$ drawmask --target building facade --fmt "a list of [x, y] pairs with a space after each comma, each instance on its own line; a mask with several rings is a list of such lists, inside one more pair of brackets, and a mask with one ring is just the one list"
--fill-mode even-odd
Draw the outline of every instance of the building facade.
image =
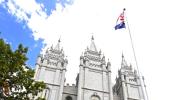
[[126, 62], [124, 58], [124, 56], [122, 56], [122, 62], [121, 67], [118, 72], [118, 76], [116, 79], [116, 83], [113, 85], [111, 81], [111, 64], [109, 61], [105, 62], [105, 56], [101, 55], [101, 51], [98, 51], [95, 45], [93, 35], [92, 37], [90, 46], [86, 48], [84, 52], [80, 57], [79, 73], [78, 74], [76, 78], [76, 84], [71, 86], [67, 84], [68, 85], [64, 85], [65, 83], [65, 77], [66, 69], [68, 62], [68, 61], [65, 56], [63, 50], [60, 46], [60, 40], [59, 40], [57, 45], [46, 50], [46, 54], [38, 56], [36, 66], [35, 80], [38, 81], [43, 81], [46, 83], [47, 87], [43, 92], [38, 95], [47, 99], [45, 100], [146, 100], [145, 96], [145, 92], [141, 84], [140, 78], [136, 70], [133, 70], [131, 65], [129, 66]]

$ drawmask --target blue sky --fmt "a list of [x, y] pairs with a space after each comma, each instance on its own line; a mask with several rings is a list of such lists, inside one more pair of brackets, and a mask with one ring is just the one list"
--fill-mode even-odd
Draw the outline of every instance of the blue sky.
[[74, 2], [71, 0], [36, 0], [37, 3], [42, 3], [44, 6], [44, 10], [47, 14], [48, 15], [52, 14], [51, 13], [51, 11], [55, 10], [57, 5], [55, 4], [59, 4], [63, 6], [61, 7], [64, 7], [65, 9], [66, 5], [70, 5]]
[[[29, 66], [34, 68], [37, 56], [39, 55], [41, 50], [45, 45], [45, 43], [43, 43], [43, 39], [39, 38], [38, 40], [35, 40], [32, 34], [33, 34], [32, 30], [27, 26], [27, 24], [26, 20], [22, 20], [18, 19], [15, 15], [13, 15], [7, 10], [10, 10], [6, 7], [3, 6], [6, 6], [7, 0], [3, 2], [0, 5], [0, 29], [1, 35], [0, 33], [0, 38], [3, 38], [6, 42], [10, 44], [13, 50], [15, 50], [21, 42], [25, 47], [28, 47], [28, 51], [27, 55], [28, 59], [26, 63]], [[44, 6], [43, 10], [47, 15], [48, 16], [50, 15], [52, 11], [56, 9], [56, 2], [60, 3], [64, 8], [67, 4], [71, 4], [73, 2], [69, 1], [63, 0], [56, 1], [58, 0], [36, 0], [37, 3], [45, 5]], [[28, 17], [31, 17], [29, 16], [31, 15], [27, 14]]]
[[26, 26], [24, 21], [22, 21], [18, 22], [15, 16], [13, 16], [7, 12], [7, 9], [4, 9], [1, 5], [0, 7], [0, 29], [1, 33], [0, 37], [4, 39], [7, 43], [11, 44], [13, 50], [15, 50], [18, 46], [20, 43], [24, 45], [24, 46], [29, 48], [27, 55], [28, 59], [29, 59], [26, 63], [30, 66], [34, 66], [35, 64], [36, 58], [40, 52], [40, 51], [43, 46], [42, 41], [44, 40], [39, 40], [35, 41], [31, 33], [32, 33], [30, 29]]

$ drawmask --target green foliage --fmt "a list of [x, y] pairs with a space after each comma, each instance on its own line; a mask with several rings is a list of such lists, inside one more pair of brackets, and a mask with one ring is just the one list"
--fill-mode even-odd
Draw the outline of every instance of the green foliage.
[[[34, 70], [28, 67], [26, 67], [25, 62], [27, 59], [26, 54], [28, 50], [29, 49], [24, 47], [20, 44], [18, 47], [15, 51], [12, 51], [12, 50], [9, 44], [5, 43], [3, 39], [0, 39], [0, 100], [32, 100], [40, 91], [41, 93], [46, 86], [43, 82], [35, 82], [33, 78], [35, 73]], [[38, 98], [38, 100], [45, 100], [42, 98]], [[3, 91], [7, 90], [6, 91], [6, 92]]]

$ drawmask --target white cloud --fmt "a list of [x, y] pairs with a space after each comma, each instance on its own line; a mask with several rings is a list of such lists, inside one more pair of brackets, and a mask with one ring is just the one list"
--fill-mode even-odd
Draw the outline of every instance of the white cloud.
[[6, 0], [0, 0], [0, 3], [4, 2]]
[[40, 17], [42, 16], [43, 18], [45, 14], [46, 16], [45, 12], [43, 12], [42, 8], [43, 8], [42, 4], [37, 4], [34, 0], [30, 0], [25, 2], [24, 0], [20, 1], [21, 0], [10, 0], [7, 2], [3, 3], [6, 8], [8, 8], [8, 12], [12, 14], [13, 15], [15, 15], [18, 20], [21, 21], [26, 21], [26, 23], [29, 19], [29, 18], [28, 16], [33, 14], [31, 13], [36, 13]]
[[[33, 35], [36, 40], [40, 38], [44, 39], [44, 43], [51, 44], [56, 44], [59, 37], [61, 36], [61, 42], [65, 52], [68, 57], [69, 62], [68, 67], [67, 78], [67, 82], [73, 82], [78, 72], [79, 66], [79, 57], [89, 43], [90, 41], [91, 33], [94, 33], [95, 41], [98, 50], [100, 49], [104, 52], [105, 56], [111, 60], [112, 64], [112, 79], [114, 80], [115, 76], [117, 73], [118, 68], [120, 68], [121, 54], [123, 52], [128, 62], [135, 66], [135, 64], [128, 33], [123, 30], [114, 31], [113, 27], [118, 16], [122, 10], [123, 6], [127, 8], [127, 15], [137, 56], [138, 63], [142, 73], [145, 77], [149, 95], [150, 100], [164, 100], [168, 98], [168, 91], [170, 88], [168, 79], [169, 63], [170, 50], [168, 42], [170, 44], [169, 35], [170, 31], [169, 30], [170, 14], [168, 14], [169, 5], [168, 0], [156, 0], [158, 1], [152, 0], [149, 1], [147, 0], [138, 1], [134, 0], [94, 0], [75, 0], [72, 6], [67, 6], [63, 9], [62, 5], [57, 5], [56, 11], [55, 9], [50, 16], [47, 16], [45, 12], [41, 9], [44, 7], [42, 4], [38, 4], [33, 0], [21, 1], [17, 0], [15, 1], [9, 1], [7, 5], [10, 13], [16, 16], [20, 20], [26, 20], [29, 28], [33, 31]], [[25, 14], [31, 14], [30, 18]], [[68, 78], [70, 75], [75, 77]], [[160, 91], [165, 91], [161, 94]]]

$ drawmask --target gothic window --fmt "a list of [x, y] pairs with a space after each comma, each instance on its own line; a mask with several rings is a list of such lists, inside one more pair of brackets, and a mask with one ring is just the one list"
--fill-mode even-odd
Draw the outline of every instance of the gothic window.
[[71, 96], [67, 96], [65, 100], [72, 100], [72, 97]]

